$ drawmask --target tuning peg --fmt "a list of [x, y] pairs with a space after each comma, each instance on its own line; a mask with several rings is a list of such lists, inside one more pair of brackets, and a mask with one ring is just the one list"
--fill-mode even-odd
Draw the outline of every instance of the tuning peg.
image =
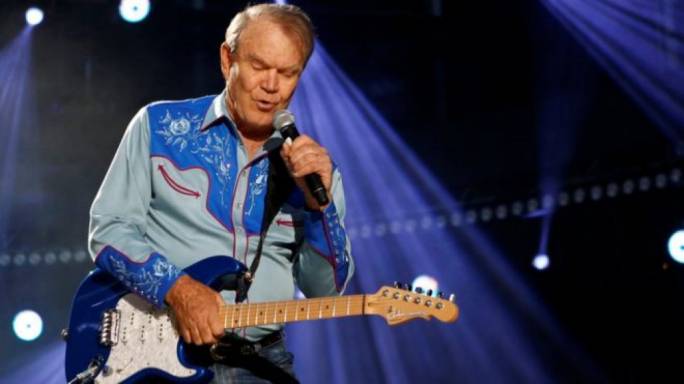
[[432, 289], [428, 289], [426, 293], [427, 296], [432, 296], [433, 291]]
[[453, 294], [450, 294], [449, 299], [449, 301], [453, 303], [454, 301], [455, 303], [455, 294], [451, 293]]
[[442, 291], [438, 291], [437, 293], [437, 297], [439, 297], [441, 299], [445, 298], [444, 297], [444, 293]]
[[411, 284], [406, 283], [404, 284], [403, 285], [403, 289], [407, 291], [411, 291], [412, 289], [412, 288]]
[[399, 290], [402, 286], [402, 283], [398, 282], [399, 281], [395, 281], [393, 283], [393, 287], [395, 288], [399, 288]]
[[423, 291], [422, 287], [415, 287], [414, 291], [419, 294], [422, 294], [423, 292]]

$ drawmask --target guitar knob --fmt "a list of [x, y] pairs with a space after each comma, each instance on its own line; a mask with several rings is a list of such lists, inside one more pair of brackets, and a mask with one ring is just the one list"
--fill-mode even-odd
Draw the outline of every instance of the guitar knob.
[[455, 301], [455, 294], [451, 293], [453, 294], [450, 294], [449, 299], [450, 302], [454, 303]]
[[423, 292], [423, 291], [422, 287], [415, 287], [415, 292], [419, 294], [422, 294]]

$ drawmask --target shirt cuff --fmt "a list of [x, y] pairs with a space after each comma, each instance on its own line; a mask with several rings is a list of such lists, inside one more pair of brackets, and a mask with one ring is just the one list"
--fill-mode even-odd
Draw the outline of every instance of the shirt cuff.
[[124, 284], [131, 292], [139, 295], [158, 308], [164, 308], [166, 305], [164, 301], [166, 295], [177, 279], [185, 273], [160, 254], [154, 252], [144, 261], [140, 262], [134, 261], [122, 252], [110, 246], [106, 246], [98, 255], [95, 261], [96, 265], [109, 273]]

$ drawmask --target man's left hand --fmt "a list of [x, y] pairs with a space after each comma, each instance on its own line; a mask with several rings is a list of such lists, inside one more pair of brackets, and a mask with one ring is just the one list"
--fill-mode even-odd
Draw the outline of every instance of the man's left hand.
[[310, 192], [303, 177], [309, 174], [318, 174], [327, 192], [330, 201], [332, 201], [330, 190], [333, 170], [332, 161], [326, 149], [321, 146], [315, 141], [307, 135], [301, 135], [293, 141], [287, 138], [281, 149], [281, 155], [285, 163], [299, 188], [303, 190], [305, 194], [307, 207], [312, 210], [323, 210], [327, 206], [320, 206]]

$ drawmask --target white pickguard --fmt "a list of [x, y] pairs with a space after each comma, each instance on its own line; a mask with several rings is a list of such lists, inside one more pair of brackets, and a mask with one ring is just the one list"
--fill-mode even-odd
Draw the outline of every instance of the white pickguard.
[[178, 358], [177, 349], [179, 337], [168, 311], [157, 309], [135, 294], [128, 294], [118, 301], [116, 308], [119, 315], [118, 326], [115, 331], [117, 341], [112, 347], [105, 367], [95, 379], [96, 384], [120, 383], [144, 368], [158, 368], [176, 377], [188, 377], [195, 374], [197, 370], [188, 368], [182, 365]]

